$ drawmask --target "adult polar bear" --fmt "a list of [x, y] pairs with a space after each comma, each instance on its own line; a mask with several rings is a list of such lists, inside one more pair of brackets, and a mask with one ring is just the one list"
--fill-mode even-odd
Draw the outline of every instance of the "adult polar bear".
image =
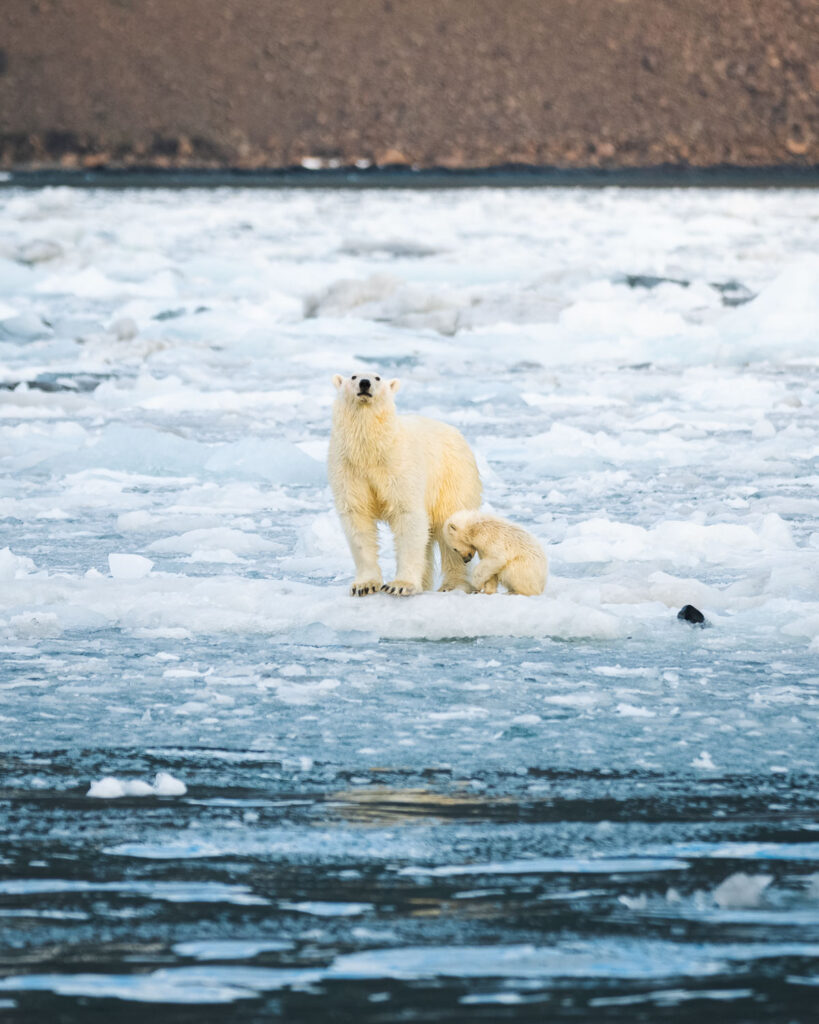
[[[443, 526], [449, 516], [460, 509], [478, 509], [481, 499], [481, 484], [474, 456], [462, 435], [449, 425], [425, 417], [397, 415], [394, 400], [399, 380], [382, 381], [378, 375], [334, 376], [333, 381], [338, 393], [335, 401], [328, 459], [329, 478], [335, 502], [355, 562], [356, 574], [350, 593], [359, 597], [382, 590], [395, 595], [409, 595], [432, 588], [434, 571], [433, 551], [436, 541], [441, 554], [443, 577], [442, 590], [469, 589], [465, 562], [443, 540]], [[384, 585], [378, 561], [377, 521], [386, 521], [394, 533], [397, 565], [396, 578]]]

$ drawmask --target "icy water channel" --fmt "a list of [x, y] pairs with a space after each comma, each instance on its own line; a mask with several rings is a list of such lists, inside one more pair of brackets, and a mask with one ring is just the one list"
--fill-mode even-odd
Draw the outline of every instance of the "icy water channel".
[[[87, 1020], [504, 1021], [813, 1021], [819, 997], [819, 390], [819, 197], [810, 191], [503, 191], [336, 193], [209, 191], [82, 192], [0, 191], [0, 1018], [23, 1022]], [[334, 374], [365, 366], [402, 379], [398, 408], [454, 422], [476, 450], [490, 507], [531, 529], [546, 545], [552, 572], [542, 598], [432, 593], [406, 600], [348, 597], [352, 567], [323, 473]], [[676, 619], [686, 602], [704, 610], [705, 629]]]

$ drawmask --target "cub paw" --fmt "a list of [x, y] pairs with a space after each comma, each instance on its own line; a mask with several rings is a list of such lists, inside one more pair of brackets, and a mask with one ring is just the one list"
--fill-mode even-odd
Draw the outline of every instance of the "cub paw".
[[350, 591], [351, 596], [361, 597], [379, 592], [382, 589], [380, 581], [373, 580], [371, 581], [355, 581], [352, 585]]
[[406, 581], [398, 580], [394, 580], [381, 586], [381, 591], [395, 596], [409, 596], [420, 593], [420, 587]]

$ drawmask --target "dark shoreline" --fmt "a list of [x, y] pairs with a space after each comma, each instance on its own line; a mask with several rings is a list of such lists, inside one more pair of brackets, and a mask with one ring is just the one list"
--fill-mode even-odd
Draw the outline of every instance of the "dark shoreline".
[[748, 167], [725, 165], [699, 168], [666, 164], [653, 167], [607, 169], [507, 166], [455, 170], [444, 168], [414, 169], [402, 167], [361, 169], [353, 167], [310, 169], [299, 167], [249, 170], [239, 169], [207, 169], [101, 168], [81, 170], [44, 169], [12, 170], [0, 173], [0, 188], [38, 188], [50, 186], [64, 186], [82, 188], [205, 188], [224, 187], [381, 189], [386, 188], [459, 188], [482, 187], [518, 188], [525, 187], [651, 188], [684, 187], [711, 188], [819, 188], [819, 166], [786, 166]]
[[819, 166], [819, 6], [815, 0], [685, 0], [368, 0], [188, 0], [6, 0], [0, 46], [0, 167], [85, 171], [106, 167], [158, 169], [330, 167], [481, 168], [516, 165], [537, 168], [649, 168], [665, 164], [683, 167]]

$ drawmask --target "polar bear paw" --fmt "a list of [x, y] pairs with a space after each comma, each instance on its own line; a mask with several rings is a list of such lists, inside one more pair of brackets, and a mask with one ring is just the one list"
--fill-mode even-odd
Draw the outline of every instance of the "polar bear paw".
[[379, 592], [382, 588], [380, 580], [376, 580], [360, 581], [356, 580], [352, 585], [350, 591], [351, 596], [361, 597]]
[[395, 596], [409, 596], [420, 593], [421, 587], [406, 581], [396, 579], [381, 586], [381, 591]]

